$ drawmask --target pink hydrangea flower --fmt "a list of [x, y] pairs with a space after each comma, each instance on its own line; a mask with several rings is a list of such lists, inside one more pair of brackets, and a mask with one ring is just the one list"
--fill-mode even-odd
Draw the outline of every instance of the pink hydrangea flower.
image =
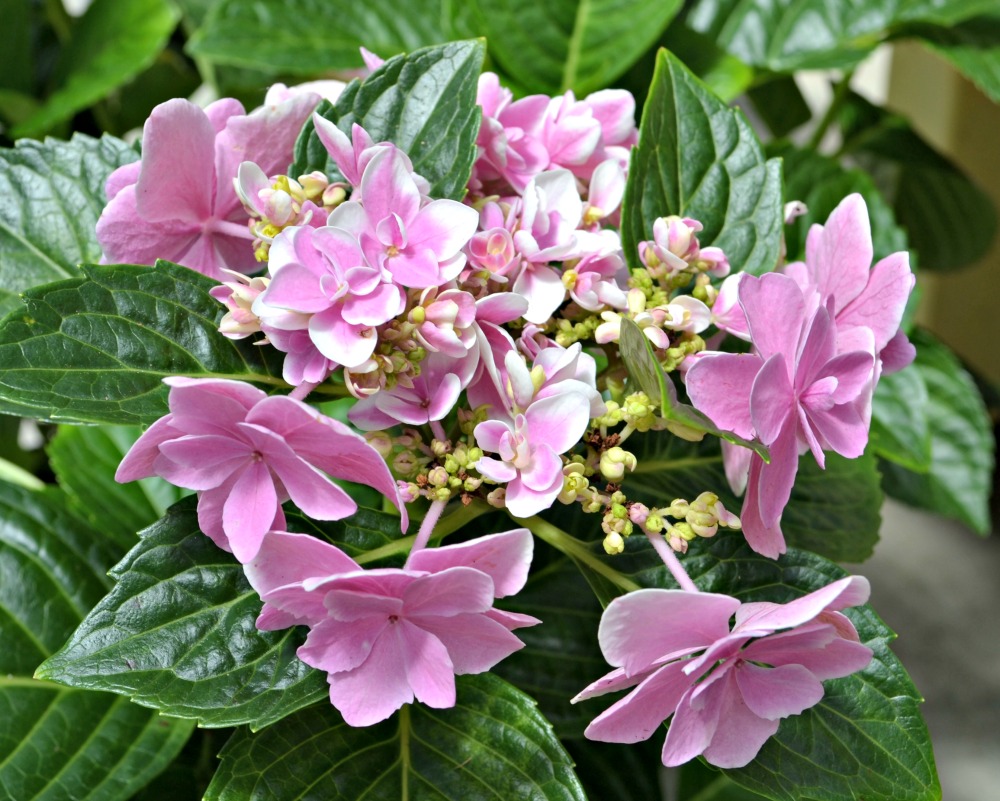
[[290, 498], [305, 514], [320, 520], [339, 520], [356, 512], [357, 504], [326, 475], [367, 484], [385, 494], [400, 510], [404, 529], [408, 518], [391, 473], [375, 449], [346, 426], [319, 413], [304, 403], [285, 396], [268, 397], [263, 391], [239, 381], [174, 377], [164, 379], [171, 388], [168, 398], [170, 413], [153, 424], [130, 449], [117, 470], [116, 481], [125, 482], [156, 475], [174, 484], [198, 492], [198, 517], [201, 530], [244, 563], [255, 557], [265, 533], [285, 521], [279, 504]]
[[109, 201], [97, 224], [97, 237], [103, 249], [105, 262], [152, 264], [158, 259], [171, 260], [222, 281], [224, 268], [249, 273], [259, 268], [253, 250], [247, 214], [233, 186], [241, 161], [253, 161], [268, 175], [286, 170], [299, 131], [320, 98], [308, 92], [276, 105], [265, 106], [246, 116], [239, 102], [228, 98], [215, 102], [204, 110], [186, 100], [172, 99], [154, 108], [144, 127], [142, 161], [116, 169], [107, 180], [106, 190]]
[[385, 719], [404, 704], [417, 700], [434, 708], [447, 708], [455, 705], [455, 676], [485, 672], [524, 645], [511, 630], [541, 622], [530, 616], [494, 609], [493, 600], [518, 592], [525, 583], [532, 555], [532, 536], [526, 529], [517, 529], [456, 545], [422, 550], [412, 554], [405, 569], [363, 569], [337, 547], [307, 535], [273, 532], [267, 535], [256, 559], [245, 566], [247, 577], [265, 604], [256, 626], [265, 631], [301, 624], [309, 626], [308, 638], [296, 653], [303, 662], [328, 673], [331, 701], [351, 726], [368, 726]]
[[[699, 755], [720, 768], [736, 768], [748, 764], [778, 728], [780, 720], [818, 704], [825, 692], [821, 681], [847, 676], [869, 665], [873, 652], [860, 642], [854, 625], [839, 610], [867, 602], [870, 584], [862, 577], [847, 577], [789, 603], [742, 603], [727, 595], [653, 589], [640, 590], [612, 600], [603, 614], [598, 633], [602, 653], [615, 670], [584, 689], [573, 702], [632, 687], [636, 688], [596, 718], [584, 732], [589, 739], [626, 744], [648, 739], [668, 717], [673, 716], [662, 751], [663, 764], [677, 766]], [[729, 620], [735, 614], [735, 625], [730, 629]]]

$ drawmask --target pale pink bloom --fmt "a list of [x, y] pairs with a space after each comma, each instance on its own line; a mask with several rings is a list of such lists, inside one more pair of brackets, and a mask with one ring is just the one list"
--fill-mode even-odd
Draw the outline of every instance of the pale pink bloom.
[[793, 485], [800, 453], [810, 449], [821, 468], [825, 465], [823, 450], [832, 450], [848, 458], [860, 457], [867, 443], [875, 365], [870, 331], [856, 340], [861, 347], [845, 353], [837, 353], [838, 335], [827, 309], [822, 307], [807, 315], [807, 301], [792, 278], [774, 273], [759, 277], [745, 276], [739, 284], [739, 297], [755, 349], [751, 354], [704, 354], [686, 373], [686, 385], [692, 403], [718, 426], [745, 438], [757, 437], [769, 450], [771, 462], [766, 465], [758, 454], [751, 457], [746, 497], [741, 516], [744, 534], [753, 549], [774, 558], [786, 550], [779, 522]]
[[466, 258], [463, 249], [477, 230], [479, 216], [473, 208], [451, 200], [437, 199], [425, 204], [408, 160], [402, 152], [392, 145], [378, 150], [364, 168], [360, 186], [361, 203], [353, 199], [338, 206], [329, 216], [327, 224], [342, 228], [357, 237], [368, 263], [391, 276], [396, 284], [409, 288], [425, 288], [440, 285], [457, 277], [464, 266]]
[[387, 143], [376, 145], [366, 131], [356, 123], [352, 125], [352, 134], [350, 139], [332, 122], [315, 113], [312, 118], [317, 135], [347, 181], [357, 190], [361, 183], [361, 178], [368, 163], [377, 152], [388, 147]]
[[326, 380], [333, 371], [340, 366], [337, 362], [328, 358], [318, 349], [310, 336], [307, 328], [295, 329], [282, 329], [265, 326], [263, 330], [267, 335], [267, 342], [285, 355], [282, 366], [282, 378], [289, 384], [296, 386], [303, 383], [318, 384]]
[[260, 277], [251, 278], [243, 274], [225, 270], [234, 280], [221, 283], [211, 289], [209, 293], [213, 298], [227, 306], [228, 310], [220, 323], [219, 332], [231, 339], [243, 339], [250, 335], [261, 331], [260, 320], [252, 310], [253, 303], [267, 286], [268, 279]]
[[306, 93], [274, 106], [265, 106], [246, 116], [239, 102], [229, 99], [217, 101], [204, 110], [183, 99], [172, 99], [154, 108], [144, 127], [142, 160], [118, 169], [109, 177], [106, 188], [109, 201], [96, 226], [105, 262], [152, 264], [158, 259], [167, 259], [221, 280], [223, 268], [248, 273], [258, 269], [247, 215], [233, 185], [241, 161], [254, 161], [267, 174], [283, 173], [291, 159], [298, 132], [320, 98]]
[[[421, 293], [418, 306], [411, 310], [408, 318], [417, 325], [415, 336], [427, 349], [459, 359], [465, 356], [476, 341], [476, 334], [473, 325], [476, 315], [476, 301], [470, 293], [455, 289], [442, 289], [430, 286]], [[421, 310], [419, 323], [415, 317], [416, 308]]]
[[[662, 762], [675, 767], [699, 755], [720, 768], [736, 768], [748, 764], [778, 728], [780, 719], [800, 713], [818, 703], [824, 695], [823, 680], [845, 677], [869, 665], [873, 651], [861, 643], [853, 624], [840, 610], [867, 602], [870, 584], [862, 577], [847, 577], [789, 603], [742, 603], [726, 595], [646, 588], [612, 600], [603, 614], [599, 629], [599, 642], [605, 658], [616, 669], [582, 691], [573, 702], [632, 687], [632, 691], [596, 718], [584, 732], [590, 740], [630, 743], [648, 739], [673, 715], [662, 752]], [[729, 620], [735, 614], [735, 624], [730, 631]]]
[[331, 79], [324, 79], [305, 82], [288, 86], [282, 83], [276, 83], [268, 88], [264, 101], [264, 105], [274, 105], [305, 94], [316, 95], [332, 103], [336, 103], [346, 86], [343, 81]]
[[612, 223], [617, 222], [617, 213], [623, 198], [626, 180], [626, 170], [614, 159], [608, 159], [600, 163], [591, 176], [583, 218], [584, 225], [596, 231], [601, 221], [607, 220]]
[[198, 491], [198, 517], [201, 530], [244, 563], [255, 557], [265, 532], [285, 521], [279, 505], [290, 498], [306, 515], [321, 520], [339, 520], [356, 512], [357, 504], [326, 475], [370, 485], [384, 494], [400, 509], [406, 527], [406, 513], [385, 462], [365, 440], [341, 423], [318, 413], [304, 403], [285, 396], [268, 396], [262, 391], [240, 381], [172, 377], [164, 380], [171, 388], [168, 398], [170, 413], [153, 424], [135, 443], [118, 467], [116, 481], [125, 482], [156, 475], [177, 486]]
[[307, 535], [273, 532], [267, 535], [256, 559], [245, 566], [247, 578], [265, 603], [256, 626], [266, 631], [302, 624], [310, 627], [307, 639], [296, 653], [303, 662], [328, 673], [331, 701], [351, 726], [368, 726], [385, 719], [404, 704], [417, 700], [433, 708], [447, 708], [455, 705], [455, 675], [484, 673], [524, 644], [510, 631], [540, 622], [533, 617], [494, 609], [493, 601], [519, 591], [525, 583], [532, 555], [532, 536], [526, 529], [518, 529], [450, 546], [421, 550], [411, 555], [405, 569], [363, 569], [337, 547]]

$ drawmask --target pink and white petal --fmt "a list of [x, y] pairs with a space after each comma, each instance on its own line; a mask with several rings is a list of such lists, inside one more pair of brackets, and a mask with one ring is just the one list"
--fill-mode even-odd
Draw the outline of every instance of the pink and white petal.
[[438, 285], [442, 282], [440, 272], [441, 262], [430, 248], [415, 248], [409, 247], [396, 255], [385, 258], [384, 265], [391, 275], [395, 282], [403, 286], [413, 288], [424, 288]]
[[341, 313], [345, 321], [349, 323], [376, 326], [384, 324], [403, 311], [406, 301], [402, 289], [394, 284], [382, 283], [370, 292], [363, 295], [350, 294], [346, 299]]
[[739, 607], [741, 602], [729, 596], [706, 592], [692, 593], [679, 590], [641, 589], [612, 600], [602, 615], [598, 635], [601, 650], [610, 665], [623, 667], [629, 675], [646, 669], [656, 660], [669, 653], [697, 646], [706, 647], [729, 634], [729, 620]]
[[492, 607], [494, 596], [493, 580], [481, 571], [467, 567], [454, 567], [414, 579], [405, 589], [402, 596], [405, 614], [408, 618], [415, 616], [425, 617], [429, 616], [448, 617], [463, 613], [481, 613]]
[[788, 664], [776, 667], [763, 667], [741, 660], [734, 671], [743, 702], [752, 713], [767, 720], [775, 720], [797, 714], [813, 706], [822, 699], [824, 692], [821, 682], [806, 668], [799, 664]]
[[523, 314], [524, 319], [539, 325], [546, 323], [566, 298], [566, 289], [559, 274], [549, 266], [527, 263], [513, 284], [512, 291], [528, 300], [528, 308]]
[[469, 241], [476, 232], [479, 224], [479, 214], [471, 207], [453, 200], [439, 199], [431, 202], [419, 210], [408, 227], [408, 246], [421, 249], [426, 248], [432, 250], [439, 260], [445, 260], [459, 252]]
[[377, 339], [375, 329], [370, 326], [349, 324], [342, 318], [341, 308], [332, 308], [311, 316], [309, 323], [309, 335], [315, 345], [324, 356], [346, 367], [359, 367], [373, 354]]
[[223, 507], [222, 522], [224, 531], [235, 556], [243, 565], [256, 556], [264, 536], [270, 528], [279, 504], [273, 480], [267, 467], [262, 461], [253, 461], [240, 473]]
[[570, 390], [537, 400], [530, 405], [524, 414], [527, 424], [528, 442], [534, 448], [543, 445], [549, 447], [556, 454], [562, 454], [577, 444], [585, 432], [590, 420], [590, 396]]
[[357, 166], [350, 138], [344, 133], [332, 122], [315, 113], [312, 117], [317, 135], [331, 157], [337, 165], [343, 175], [352, 186], [359, 186], [361, 177], [357, 170]]
[[501, 445], [501, 439], [506, 435], [510, 436], [511, 432], [510, 427], [504, 422], [497, 420], [487, 420], [477, 425], [474, 430], [474, 436], [478, 445], [482, 450], [495, 453], [499, 452]]
[[[775, 442], [782, 430], [788, 427], [789, 417], [794, 417], [796, 410], [796, 400], [794, 390], [789, 379], [789, 372], [785, 355], [777, 352], [765, 362], [754, 380], [750, 393], [750, 414], [753, 427], [762, 443], [768, 446]], [[692, 369], [696, 369], [701, 362]]]
[[372, 725], [388, 718], [405, 703], [413, 702], [414, 696], [407, 675], [407, 670], [401, 644], [397, 636], [390, 630], [378, 638], [364, 663], [351, 671], [329, 674], [327, 680], [330, 686], [330, 702], [338, 709], [348, 724], [355, 727]]
[[805, 319], [805, 301], [801, 290], [792, 278], [776, 273], [769, 273], [759, 277], [747, 275], [739, 284], [738, 297], [745, 314], [752, 341], [764, 362], [776, 353], [784, 353], [790, 372], [794, 361]]
[[753, 383], [764, 363], [759, 356], [752, 354], [728, 354], [720, 353], [703, 355], [688, 370], [685, 377], [685, 384], [693, 405], [707, 416], [720, 428], [731, 431], [744, 438], [754, 436], [750, 410], [750, 400]]
[[244, 565], [244, 573], [257, 594], [263, 596], [280, 587], [301, 582], [308, 578], [319, 576], [331, 576], [361, 570], [360, 566], [338, 547], [310, 535], [273, 531], [266, 534], [256, 557]]
[[691, 679], [684, 674], [678, 661], [661, 667], [648, 676], [631, 692], [606, 710], [591, 722], [585, 731], [585, 735], [588, 739], [605, 742], [633, 743], [648, 739], [677, 708], [679, 702], [691, 686]]
[[476, 674], [487, 671], [511, 654], [525, 646], [508, 628], [483, 614], [463, 613], [448, 617], [407, 615], [407, 620], [432, 635], [444, 645], [449, 655], [455, 675]]
[[507, 510], [516, 518], [527, 518], [539, 513], [552, 506], [563, 486], [563, 477], [561, 472], [554, 476], [551, 486], [541, 490], [534, 490], [529, 488], [519, 479], [509, 482], [506, 489], [505, 501]]
[[860, 294], [868, 282], [873, 253], [870, 224], [866, 204], [861, 195], [854, 193], [843, 199], [830, 215], [824, 226], [813, 226], [808, 233], [806, 251], [806, 264], [818, 289], [824, 300], [832, 296], [836, 299], [836, 313], [842, 309]]
[[494, 581], [494, 598], [501, 598], [517, 593], [525, 584], [533, 553], [533, 538], [529, 529], [520, 528], [509, 531], [481, 537], [462, 543], [434, 548], [426, 548], [411, 555], [408, 561], [408, 569], [440, 572], [449, 568], [461, 566], [477, 569], [488, 575]]
[[484, 456], [473, 465], [482, 475], [498, 483], [503, 483], [512, 482], [518, 477], [518, 470], [510, 464], [493, 458]]
[[420, 204], [420, 194], [415, 184], [405, 156], [396, 147], [387, 147], [374, 155], [365, 168], [360, 187], [366, 212], [373, 225], [393, 214], [398, 215], [407, 227], [417, 214]]
[[430, 707], [439, 709], [454, 707], [456, 699], [455, 671], [447, 649], [438, 638], [408, 620], [402, 620], [394, 627], [400, 640], [400, 649], [403, 655], [408, 682], [414, 693], [416, 699]]
[[836, 317], [838, 326], [860, 326], [869, 328], [873, 331], [877, 350], [883, 349], [897, 332], [911, 291], [915, 282], [909, 263], [909, 255], [905, 252], [898, 252], [890, 255], [878, 262], [867, 277], [867, 283], [861, 293], [839, 311]]
[[181, 436], [185, 433], [172, 427], [172, 415], [168, 414], [155, 422], [138, 438], [123, 458], [115, 473], [115, 481], [123, 483], [155, 475], [154, 463], [160, 454], [160, 447], [163, 443]]
[[521, 469], [519, 474], [520, 480], [526, 489], [536, 492], [547, 492], [557, 479], [561, 487], [563, 479], [562, 459], [545, 443], [531, 447], [531, 460], [528, 466]]
[[276, 307], [306, 313], [314, 313], [323, 311], [333, 304], [321, 287], [320, 276], [301, 264], [293, 262], [285, 264], [275, 272], [269, 284], [261, 296], [261, 302]]
[[389, 625], [385, 616], [370, 616], [347, 622], [330, 619], [323, 620], [311, 628], [304, 644], [297, 649], [296, 655], [306, 664], [329, 673], [337, 673], [354, 669], [361, 665], [369, 656], [376, 641]]

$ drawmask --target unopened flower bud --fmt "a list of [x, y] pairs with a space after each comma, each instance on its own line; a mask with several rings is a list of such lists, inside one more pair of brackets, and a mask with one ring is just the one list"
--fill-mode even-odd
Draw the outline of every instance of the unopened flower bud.
[[646, 505], [636, 502], [638, 503], [632, 503], [628, 508], [629, 518], [634, 525], [643, 526], [650, 514], [650, 510]]
[[612, 555], [616, 555], [623, 552], [625, 546], [623, 537], [618, 532], [612, 532], [606, 536], [603, 542], [603, 547], [607, 554]]
[[429, 483], [437, 487], [441, 487], [447, 485], [449, 477], [448, 473], [443, 466], [436, 466], [430, 470], [427, 475]]
[[391, 456], [393, 447], [392, 439], [385, 431], [374, 431], [366, 433], [365, 437], [367, 441], [379, 454], [383, 459], [387, 459]]
[[619, 482], [624, 478], [626, 470], [633, 471], [637, 465], [637, 461], [634, 455], [620, 447], [616, 446], [602, 452], [600, 462], [600, 470], [605, 479], [612, 482]]
[[492, 506], [499, 509], [505, 508], [505, 488], [499, 487], [487, 494], [487, 502]]

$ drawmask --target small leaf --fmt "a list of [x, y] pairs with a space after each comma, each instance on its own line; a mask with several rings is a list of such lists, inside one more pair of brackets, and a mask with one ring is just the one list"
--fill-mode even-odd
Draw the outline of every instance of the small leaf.
[[152, 64], [165, 45], [179, 18], [171, 4], [165, 0], [94, 0], [73, 28], [69, 43], [61, 52], [55, 68], [60, 84], [58, 89], [47, 99], [38, 112], [12, 131], [13, 138], [39, 135], [93, 104]]
[[125, 454], [141, 433], [138, 428], [118, 426], [63, 426], [49, 444], [48, 450], [51, 466], [76, 513], [114, 540], [121, 548], [122, 554], [137, 543], [137, 532], [156, 522], [172, 504], [188, 493], [155, 476], [121, 485], [114, 480], [115, 472]]
[[651, 238], [654, 221], [660, 216], [676, 215], [694, 218], [705, 227], [699, 238], [703, 246], [722, 247], [734, 269], [758, 273], [774, 270], [778, 259], [782, 224], [781, 169], [779, 160], [765, 161], [759, 142], [741, 113], [730, 109], [714, 95], [671, 54], [661, 51], [641, 122], [639, 144], [633, 149], [622, 211], [622, 240], [626, 259], [634, 269], [641, 266], [638, 260], [638, 242]]
[[759, 442], [747, 440], [729, 431], [725, 431], [715, 426], [708, 417], [693, 407], [679, 401], [673, 382], [665, 374], [661, 365], [656, 358], [651, 344], [634, 321], [623, 317], [621, 321], [620, 354], [630, 374], [654, 403], [660, 404], [663, 418], [697, 432], [716, 436], [734, 444], [749, 448], [759, 454], [764, 460], [769, 462], [769, 451]]
[[454, 38], [446, 20], [443, 0], [409, 0], [404, 9], [392, 0], [368, 0], [364, 3], [334, 2], [327, 0], [299, 0], [292, 10], [284, 0], [259, 0], [252, 5], [240, 0], [222, 0], [211, 8], [203, 25], [188, 42], [189, 52], [219, 63], [230, 64], [276, 72], [315, 76], [333, 70], [354, 69], [364, 67], [359, 48], [364, 47], [384, 58]]
[[45, 142], [21, 141], [12, 149], [0, 149], [0, 316], [19, 306], [17, 294], [32, 287], [79, 274], [78, 263], [98, 261], [102, 253], [95, 234], [96, 222], [105, 204], [104, 184], [113, 169], [137, 160], [138, 154], [120, 140], [107, 136], [98, 140], [77, 133], [69, 143], [49, 139]]
[[457, 799], [469, 801], [504, 799], [531, 799], [539, 801], [584, 801], [585, 797], [572, 768], [572, 762], [530, 698], [494, 675], [458, 676], [456, 707], [437, 711], [421, 704], [407, 705], [392, 719], [366, 728], [351, 728], [327, 703], [306, 709], [254, 735], [239, 730], [220, 753], [221, 765], [206, 794], [206, 801], [232, 801], [263, 797], [277, 801], [308, 798], [378, 801]]
[[258, 632], [254, 623], [262, 604], [244, 577], [241, 565], [199, 531], [192, 497], [174, 506], [164, 519], [142, 533], [140, 541], [111, 572], [117, 582], [109, 594], [94, 607], [67, 643], [38, 669], [38, 676], [73, 687], [106, 690], [124, 695], [171, 716], [197, 720], [203, 726], [216, 727], [246, 724], [259, 729], [327, 695], [323, 675], [299, 661], [294, 652], [304, 637], [298, 629], [275, 632]]
[[89, 798], [113, 801], [128, 799], [165, 767], [181, 749], [193, 728], [190, 723], [170, 720], [109, 694], [67, 688], [31, 678], [37, 664], [56, 650], [106, 589], [105, 570], [113, 555], [101, 537], [67, 511], [64, 495], [54, 491], [34, 492], [0, 482], [0, 632], [5, 646], [0, 650], [0, 703], [4, 724], [0, 729], [0, 798], [8, 800], [36, 798], [50, 801]]
[[126, 265], [84, 266], [84, 276], [32, 289], [24, 294], [25, 308], [0, 320], [0, 361], [6, 368], [0, 376], [0, 412], [68, 422], [150, 423], [166, 413], [167, 388], [161, 380], [174, 375], [229, 378], [283, 387], [277, 351], [253, 346], [249, 340], [232, 341], [216, 331], [225, 308], [207, 293], [216, 283], [205, 276], [165, 261], [153, 267]]
[[989, 504], [994, 466], [994, 440], [991, 424], [981, 396], [972, 378], [949, 349], [923, 330], [911, 337], [917, 347], [916, 362], [906, 370], [916, 370], [927, 386], [927, 417], [930, 429], [930, 463], [927, 472], [913, 472], [890, 462], [883, 463], [884, 487], [888, 494], [911, 505], [932, 511], [963, 522], [981, 534], [989, 533], [991, 526]]
[[482, 31], [489, 41], [491, 55], [526, 91], [556, 95], [571, 89], [582, 96], [609, 85], [632, 65], [659, 37], [681, 6], [679, 0], [511, 0], [504, 2], [476, 0], [474, 4]]
[[[325, 106], [322, 115], [335, 123], [350, 137], [353, 123], [361, 125], [375, 142], [392, 141], [410, 157], [414, 170], [431, 183], [431, 195], [438, 198], [462, 199], [476, 155], [475, 141], [479, 130], [480, 110], [475, 101], [485, 48], [481, 41], [463, 41], [424, 49], [390, 59], [362, 83], [349, 85], [334, 107]], [[333, 176], [336, 170], [309, 121], [304, 128], [296, 147], [296, 159], [290, 170], [296, 175], [319, 169]]]

